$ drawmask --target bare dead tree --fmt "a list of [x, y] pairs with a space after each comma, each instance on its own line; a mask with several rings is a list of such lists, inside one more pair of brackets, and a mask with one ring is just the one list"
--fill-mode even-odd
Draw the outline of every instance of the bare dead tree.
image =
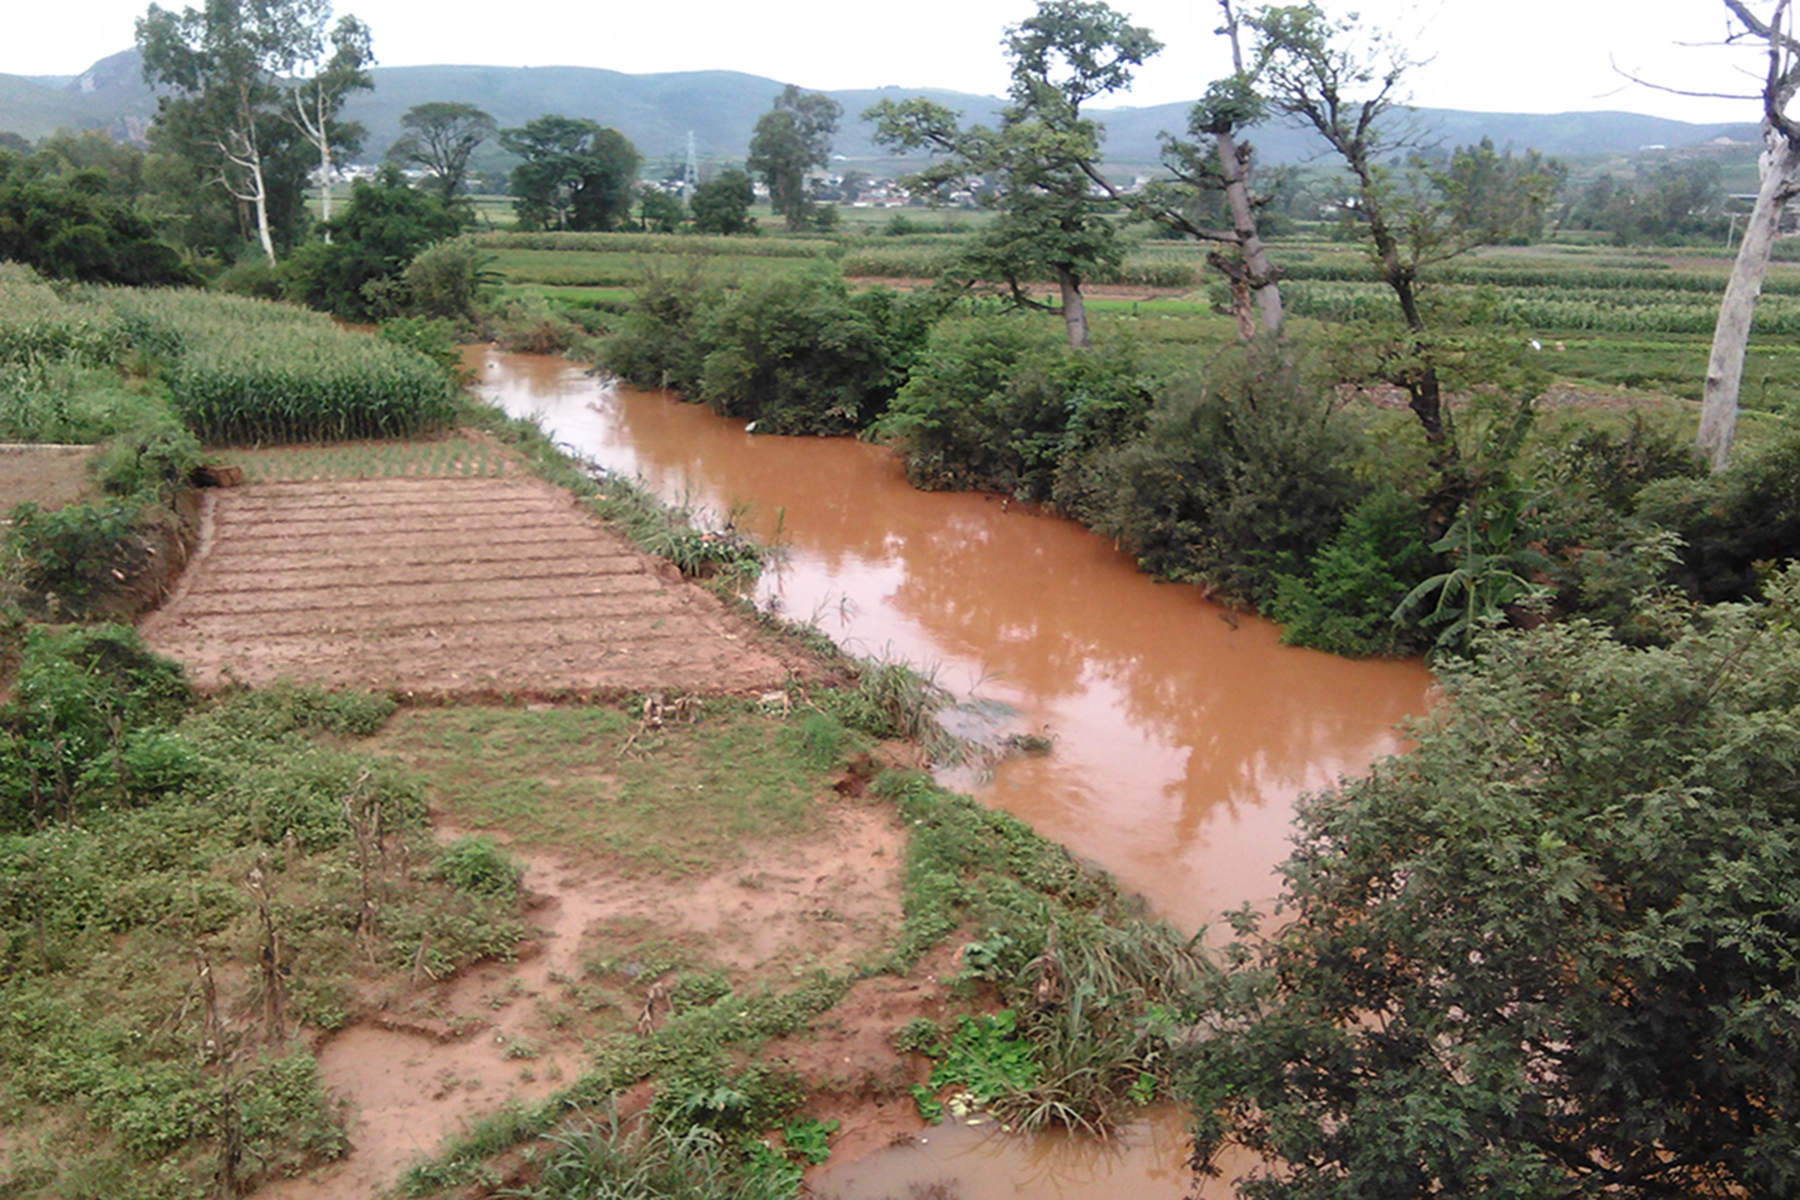
[[272, 1043], [285, 1039], [285, 948], [273, 915], [272, 881], [263, 868], [268, 862], [265, 854], [261, 862], [248, 873], [247, 886], [255, 905], [262, 936], [258, 949], [258, 956], [263, 992], [263, 1013], [266, 1036]]
[[1759, 158], [1759, 189], [1720, 305], [1703, 390], [1697, 446], [1715, 472], [1726, 466], [1734, 433], [1744, 365], [1756, 302], [1761, 293], [1783, 207], [1800, 192], [1800, 126], [1787, 112], [1800, 88], [1800, 41], [1795, 40], [1793, 0], [1775, 0], [1766, 18], [1753, 11], [1748, 0], [1722, 0], [1727, 10], [1743, 27], [1727, 40], [1760, 42], [1766, 49], [1768, 62], [1761, 93], [1763, 150]]
[[352, 853], [359, 880], [359, 903], [357, 930], [365, 950], [372, 960], [374, 956], [373, 943], [377, 922], [376, 886], [379, 878], [382, 852], [381, 808], [379, 799], [373, 795], [369, 786], [371, 774], [364, 768], [343, 803], [352, 839]]

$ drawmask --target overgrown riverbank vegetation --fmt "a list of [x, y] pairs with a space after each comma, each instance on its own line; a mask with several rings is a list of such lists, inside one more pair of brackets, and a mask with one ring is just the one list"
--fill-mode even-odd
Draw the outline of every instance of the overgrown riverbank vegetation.
[[[234, 81], [158, 17], [142, 33], [164, 77], [193, 84], [165, 109], [152, 155], [66, 137], [1, 162], [0, 441], [98, 444], [80, 500], [10, 511], [0, 665], [0, 1191], [47, 1196], [231, 1194], [344, 1157], [346, 1118], [318, 1073], [329, 1037], [531, 944], [531, 854], [624, 881], [762, 888], [756, 855], [779, 856], [847, 820], [886, 827], [898, 846], [893, 921], [814, 911], [836, 944], [747, 965], [716, 935], [615, 912], [541, 997], [544, 1031], [577, 1064], [532, 1100], [499, 1106], [397, 1180], [407, 1192], [789, 1196], [830, 1147], [834, 1109], [867, 1102], [992, 1110], [1014, 1125], [1107, 1129], [1159, 1097], [1190, 1105], [1201, 1163], [1234, 1142], [1277, 1164], [1244, 1194], [1787, 1195], [1800, 1188], [1795, 739], [1800, 356], [1791, 349], [1800, 276], [1773, 250], [1745, 362], [1735, 439], [1693, 452], [1714, 321], [1747, 269], [1708, 247], [1694, 171], [1567, 184], [1567, 166], [1479, 145], [1401, 165], [1380, 132], [1396, 78], [1310, 5], [1221, 11], [1248, 65], [1207, 93], [1157, 189], [1123, 195], [1098, 173], [1100, 134], [1082, 111], [1157, 47], [1104, 6], [1057, 0], [1008, 33], [1014, 87], [993, 130], [910, 102], [878, 111], [888, 142], [941, 151], [912, 181], [931, 200], [981, 196], [981, 212], [843, 216], [803, 185], [837, 116], [794, 88], [760, 121], [754, 158], [786, 230], [751, 224], [749, 177], [729, 171], [681, 202], [632, 194], [637, 150], [592, 122], [548, 116], [503, 134], [472, 105], [419, 106], [397, 158], [428, 169], [423, 188], [385, 172], [315, 226], [301, 194], [305, 167], [353, 143], [353, 130], [280, 123], [276, 79], [312, 88], [323, 113], [367, 65], [367, 29], [347, 24]], [[997, 490], [1070, 516], [1128, 549], [1146, 570], [1276, 618], [1289, 641], [1347, 655], [1433, 652], [1446, 694], [1405, 753], [1302, 804], [1279, 910], [1237, 915], [1235, 942], [1210, 955], [1016, 820], [944, 791], [914, 769], [933, 689], [897, 667], [746, 700], [426, 709], [290, 686], [201, 698], [121, 625], [159, 591], [136, 582], [185, 556], [195, 469], [234, 445], [431, 436], [458, 422], [484, 430], [466, 470], [514, 453], [687, 575], [741, 591], [762, 555], [560, 455], [539, 433], [458, 401], [459, 337], [579, 357], [771, 433], [858, 435], [890, 443], [919, 487]], [[1255, 157], [1236, 139], [1271, 107], [1319, 128], [1342, 166], [1259, 202], [1260, 236], [1233, 206]], [[860, 988], [931, 979], [929, 1012], [887, 1031], [880, 1070], [804, 1074], [801, 1043], [837, 1035]], [[516, 152], [514, 230], [468, 233], [467, 149], [498, 135]], [[1726, 5], [1773, 54], [1771, 114], [1800, 87], [1793, 39]], [[254, 133], [260, 161], [209, 164], [178, 148], [207, 120], [216, 146]], [[361, 471], [342, 448], [311, 451], [317, 472]], [[382, 323], [370, 338], [323, 316]], [[236, 196], [200, 186], [223, 169]]]

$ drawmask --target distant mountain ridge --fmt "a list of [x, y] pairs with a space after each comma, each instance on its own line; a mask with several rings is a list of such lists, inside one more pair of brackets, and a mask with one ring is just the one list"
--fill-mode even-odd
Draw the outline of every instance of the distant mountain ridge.
[[[414, 104], [435, 100], [471, 101], [491, 113], [504, 129], [550, 112], [593, 119], [620, 128], [652, 163], [684, 155], [690, 130], [702, 157], [741, 160], [756, 121], [784, 85], [774, 79], [729, 70], [635, 75], [598, 68], [449, 65], [374, 69], [375, 89], [352, 97], [344, 114], [368, 129], [363, 158], [376, 159], [399, 134], [399, 117]], [[1755, 123], [1696, 124], [1624, 112], [1582, 112], [1545, 115], [1420, 108], [1409, 117], [1422, 136], [1452, 146], [1490, 137], [1499, 147], [1533, 148], [1554, 156], [1629, 153], [1651, 145], [1694, 147], [1722, 138], [1751, 143], [1759, 137]], [[0, 128], [34, 138], [60, 129], [105, 129], [115, 137], [139, 140], [155, 112], [155, 96], [142, 79], [137, 50], [107, 56], [76, 77], [0, 76]], [[886, 158], [860, 114], [877, 100], [924, 96], [962, 112], [966, 120], [994, 122], [1002, 101], [994, 97], [939, 90], [890, 87], [831, 91], [846, 113], [833, 150], [853, 161]], [[1188, 103], [1092, 110], [1106, 127], [1108, 162], [1145, 165], [1156, 160], [1158, 133], [1184, 130]], [[1304, 162], [1320, 156], [1317, 136], [1297, 126], [1272, 124], [1254, 131], [1253, 140], [1265, 164]]]

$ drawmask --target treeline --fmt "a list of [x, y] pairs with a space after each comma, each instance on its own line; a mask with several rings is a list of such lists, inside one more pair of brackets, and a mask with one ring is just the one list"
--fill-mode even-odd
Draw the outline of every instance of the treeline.
[[693, 272], [653, 274], [598, 349], [600, 365], [637, 384], [668, 388], [766, 432], [870, 435], [896, 445], [919, 487], [996, 490], [1055, 508], [1122, 544], [1153, 574], [1202, 584], [1283, 621], [1287, 640], [1349, 654], [1406, 653], [1436, 645], [1461, 650], [1486, 622], [1590, 614], [1630, 641], [1654, 636], [1636, 616], [1639, 597], [1660, 588], [1715, 602], [1755, 594], [1757, 561], [1787, 557], [1800, 540], [1787, 464], [1800, 457], [1800, 436], [1785, 434], [1714, 478], [1672, 433], [1647, 422], [1562, 425], [1555, 440], [1532, 437], [1537, 378], [1515, 350], [1477, 339], [1449, 359], [1459, 383], [1487, 373], [1456, 426], [1463, 494], [1446, 501], [1443, 473], [1411, 424], [1340, 403], [1338, 389], [1374, 326], [1323, 339], [1287, 360], [1272, 347], [1238, 346], [1199, 368], [1137, 343], [1123, 321], [1090, 352], [1071, 351], [1049, 328], [1020, 314], [945, 305], [939, 293], [854, 292], [824, 263], [806, 275], [721, 285]]

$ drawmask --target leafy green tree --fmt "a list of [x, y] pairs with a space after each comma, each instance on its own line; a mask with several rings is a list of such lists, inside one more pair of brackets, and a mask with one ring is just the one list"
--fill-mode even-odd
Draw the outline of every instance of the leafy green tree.
[[729, 235], [750, 232], [756, 224], [749, 214], [754, 198], [753, 185], [748, 173], [730, 168], [696, 187], [690, 201], [696, 230], [702, 233]]
[[292, 138], [281, 129], [282, 100], [277, 80], [304, 55], [326, 11], [316, 0], [208, 0], [204, 8], [174, 13], [152, 4], [135, 28], [146, 81], [174, 91], [159, 98], [158, 121], [184, 153], [192, 154], [214, 181], [250, 211], [256, 238], [270, 265], [276, 261], [276, 220], [272, 213], [282, 186], [270, 176], [280, 147]]
[[840, 104], [823, 93], [805, 93], [790, 83], [776, 98], [770, 111], [760, 117], [753, 133], [746, 165], [749, 172], [761, 176], [769, 189], [772, 209], [784, 217], [789, 231], [805, 228], [811, 207], [805, 180], [807, 170], [828, 164], [832, 139], [843, 111]]
[[1049, 277], [1058, 281], [1068, 344], [1079, 349], [1090, 344], [1081, 281], [1098, 268], [1116, 263], [1122, 255], [1114, 225], [1098, 209], [1091, 185], [1097, 173], [1101, 130], [1080, 112], [1086, 101], [1128, 86], [1133, 69], [1161, 47], [1152, 36], [1103, 3], [1086, 0], [1041, 0], [1037, 14], [1007, 32], [1005, 43], [1012, 65], [1009, 98], [998, 129], [959, 127], [956, 113], [928, 100], [882, 101], [863, 115], [877, 124], [877, 141], [904, 151], [924, 148], [943, 157], [907, 181], [914, 190], [931, 192], [984, 177], [994, 184], [990, 202], [999, 212], [955, 270], [966, 280], [999, 283], [1017, 306], [1050, 309], [1027, 293], [1027, 280]]
[[[1389, 381], [1405, 390], [1428, 442], [1439, 447], [1444, 462], [1455, 461], [1455, 445], [1446, 438], [1440, 372], [1420, 294], [1420, 269], [1511, 236], [1520, 223], [1538, 218], [1548, 197], [1548, 177], [1510, 169], [1520, 164], [1499, 163], [1491, 150], [1461, 150], [1449, 170], [1428, 175], [1429, 186], [1421, 187], [1382, 164], [1398, 149], [1387, 133], [1404, 76], [1412, 65], [1405, 53], [1381, 35], [1367, 33], [1350, 20], [1334, 23], [1312, 2], [1262, 8], [1244, 19], [1257, 37], [1258, 78], [1273, 110], [1311, 126], [1341, 159], [1351, 175], [1353, 196], [1345, 216], [1363, 234], [1378, 278], [1394, 293], [1406, 331], [1389, 362]], [[1470, 188], [1482, 175], [1472, 164], [1477, 161], [1494, 171], [1509, 174], [1508, 203], [1483, 204]]]
[[31, 178], [9, 154], [0, 153], [0, 260], [22, 261], [48, 277], [130, 285], [170, 285], [196, 282], [175, 249], [158, 239], [153, 226], [128, 204], [108, 194], [106, 176], [89, 168], [64, 177]]
[[1190, 1053], [1200, 1162], [1232, 1139], [1279, 1166], [1238, 1185], [1244, 1196], [1791, 1196], [1800, 1184], [1800, 768], [1800, 572], [1790, 569], [1770, 583], [1770, 603], [1660, 612], [1660, 646], [1634, 649], [1580, 619], [1487, 638], [1482, 665], [1450, 664], [1440, 678], [1447, 696], [1414, 731], [1417, 748], [1302, 804], [1276, 925], [1252, 932], [1253, 914], [1240, 914], [1231, 983]]
[[676, 233], [687, 217], [686, 211], [679, 196], [656, 188], [647, 187], [640, 190], [638, 200], [640, 229], [664, 233]]
[[401, 117], [402, 136], [389, 148], [388, 160], [422, 168], [429, 174], [440, 197], [449, 201], [461, 190], [467, 176], [469, 160], [478, 147], [497, 132], [496, 123], [490, 115], [475, 105], [461, 102], [435, 101], [412, 106]]
[[399, 307], [392, 293], [393, 285], [422, 250], [457, 233], [462, 225], [459, 214], [436, 196], [409, 187], [391, 164], [376, 182], [356, 181], [347, 209], [331, 225], [332, 241], [305, 245], [287, 262], [285, 288], [293, 299], [346, 318], [364, 320], [393, 314], [386, 310]]
[[640, 154], [621, 132], [593, 121], [550, 114], [500, 134], [501, 145], [524, 160], [511, 174], [514, 206], [522, 228], [587, 231], [607, 231], [618, 227], [629, 217]]
[[349, 91], [372, 89], [374, 83], [368, 69], [373, 63], [372, 39], [368, 26], [353, 16], [341, 17], [327, 40], [323, 35], [323, 18], [296, 50], [295, 58], [282, 73], [288, 78], [285, 113], [304, 138], [318, 153], [321, 218], [325, 224], [327, 241], [332, 217], [332, 185], [336, 177], [333, 148], [347, 153], [359, 148], [363, 131], [359, 125], [338, 123], [337, 116]]

